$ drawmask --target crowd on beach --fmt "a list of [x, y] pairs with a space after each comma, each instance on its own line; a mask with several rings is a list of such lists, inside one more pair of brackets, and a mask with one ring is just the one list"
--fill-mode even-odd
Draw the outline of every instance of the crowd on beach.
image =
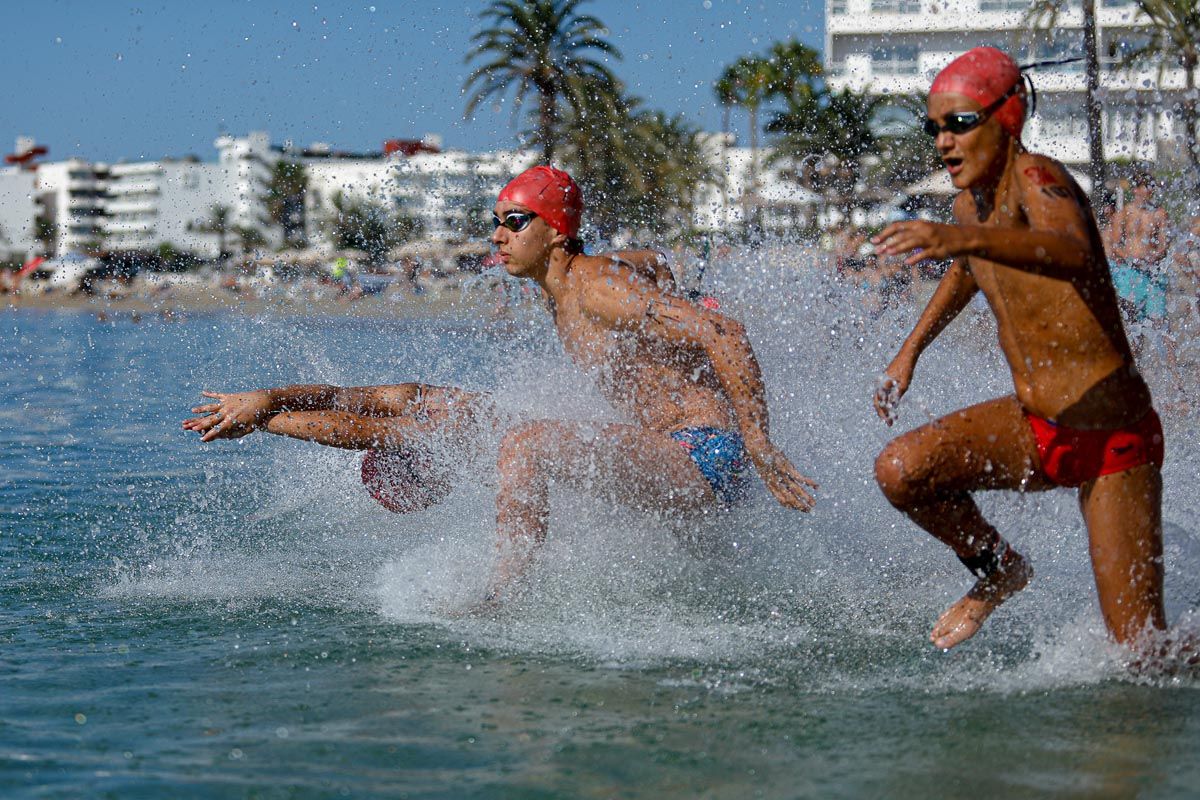
[[[298, 308], [308, 305], [349, 307], [362, 300], [386, 303], [433, 301], [447, 294], [486, 293], [497, 311], [530, 301], [528, 286], [514, 285], [496, 268], [443, 269], [411, 258], [383, 268], [369, 268], [360, 258], [331, 257], [323, 268], [302, 271], [274, 266], [270, 256], [249, 261], [235, 259], [189, 272], [142, 271], [136, 274], [90, 278], [75, 286], [55, 286], [50, 280], [18, 279], [16, 271], [0, 270], [0, 295], [40, 305], [73, 305], [90, 298], [113, 304], [132, 302], [149, 307], [170, 306], [178, 310], [225, 305], [236, 308], [247, 300]], [[1105, 248], [1116, 279], [1127, 324], [1133, 327], [1138, 351], [1150, 343], [1175, 364], [1191, 347], [1190, 340], [1200, 328], [1200, 214], [1179, 223], [1171, 220], [1155, 199], [1155, 183], [1144, 172], [1131, 181], [1127, 200], [1103, 214]], [[831, 225], [816, 241], [784, 245], [803, 257], [788, 262], [827, 272], [833, 281], [861, 291], [865, 312], [874, 317], [886, 309], [918, 302], [920, 286], [932, 287], [941, 276], [941, 263], [926, 262], [911, 267], [898, 258], [880, 256], [870, 241], [873, 230], [853, 223]], [[712, 248], [707, 238], [699, 248], [678, 245], [665, 249], [683, 286], [705, 271], [708, 261], [734, 259], [743, 246], [726, 243]]]

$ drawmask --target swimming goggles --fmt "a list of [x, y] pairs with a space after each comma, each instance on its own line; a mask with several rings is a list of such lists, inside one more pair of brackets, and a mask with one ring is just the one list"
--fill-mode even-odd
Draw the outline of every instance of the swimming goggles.
[[531, 223], [534, 218], [538, 216], [535, 212], [527, 212], [511, 211], [506, 213], [502, 219], [494, 213], [492, 214], [494, 228], [498, 228], [502, 226], [513, 232], [521, 232]]
[[923, 124], [923, 131], [934, 138], [944, 131], [957, 135], [966, 133], [982, 124], [1010, 98], [1017, 92], [1022, 83], [1019, 79], [1008, 91], [995, 101], [979, 111], [962, 111], [952, 112], [946, 115], [944, 124], [939, 126], [934, 120], [926, 118]]

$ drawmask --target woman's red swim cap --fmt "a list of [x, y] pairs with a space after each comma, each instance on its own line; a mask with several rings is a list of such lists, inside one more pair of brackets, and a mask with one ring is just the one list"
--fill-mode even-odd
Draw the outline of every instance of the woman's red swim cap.
[[940, 72], [934, 80], [930, 90], [931, 95], [941, 93], [954, 93], [966, 96], [986, 107], [995, 102], [1016, 86], [1016, 92], [992, 115], [1009, 134], [1019, 138], [1025, 121], [1025, 91], [1019, 67], [1008, 55], [998, 49], [990, 47], [977, 47], [959, 56]]
[[546, 166], [539, 165], [525, 171], [510, 181], [499, 194], [498, 200], [518, 203], [535, 212], [557, 231], [573, 238], [578, 235], [583, 207], [582, 195], [578, 186], [566, 172]]

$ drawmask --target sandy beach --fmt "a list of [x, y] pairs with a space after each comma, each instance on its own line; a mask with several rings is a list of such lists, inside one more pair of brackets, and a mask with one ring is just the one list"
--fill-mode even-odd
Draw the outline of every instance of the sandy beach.
[[72, 310], [99, 314], [179, 316], [191, 314], [227, 312], [250, 315], [351, 316], [414, 318], [480, 315], [490, 317], [502, 312], [501, 299], [495, 279], [474, 277], [423, 282], [415, 293], [411, 287], [390, 286], [375, 294], [344, 293], [336, 286], [310, 281], [280, 282], [246, 279], [235, 282], [186, 274], [139, 276], [127, 284], [109, 280], [96, 282], [92, 293], [59, 290], [27, 283], [20, 292], [0, 295], [2, 307], [12, 309]]

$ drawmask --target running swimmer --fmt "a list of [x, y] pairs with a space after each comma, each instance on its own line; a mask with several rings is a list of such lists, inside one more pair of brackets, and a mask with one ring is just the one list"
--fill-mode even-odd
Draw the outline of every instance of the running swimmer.
[[674, 514], [689, 514], [738, 503], [744, 495], [749, 461], [781, 505], [804, 511], [812, 508], [814, 483], [799, 473], [769, 437], [767, 404], [759, 367], [742, 325], [718, 312], [690, 303], [661, 287], [628, 259], [584, 255], [578, 235], [583, 206], [579, 188], [566, 172], [540, 165], [517, 176], [501, 192], [494, 209], [495, 232], [491, 238], [509, 274], [534, 281], [544, 292], [560, 339], [571, 360], [591, 374], [603, 395], [628, 421], [598, 426], [548, 418], [512, 426], [504, 436], [498, 455], [497, 525], [499, 557], [488, 603], [495, 603], [526, 572], [548, 531], [551, 486], [561, 484], [631, 507]]
[[919, 356], [980, 290], [997, 318], [1000, 345], [1012, 373], [1016, 395], [992, 400], [951, 414], [894, 439], [876, 459], [876, 479], [889, 501], [921, 527], [951, 547], [978, 582], [936, 622], [930, 638], [937, 647], [950, 648], [973, 636], [995, 608], [1026, 586], [1033, 573], [1029, 563], [983, 518], [970, 493], [981, 490], [1047, 490], [1058, 486], [1077, 487], [1104, 621], [1116, 641], [1132, 646], [1141, 635], [1165, 628], [1160, 501], [1164, 442], [1148, 387], [1135, 368], [1096, 222], [1085, 194], [1058, 161], [1025, 151], [1020, 138], [1026, 115], [1026, 92], [1018, 66], [995, 48], [975, 48], [953, 61], [932, 82], [925, 125], [959, 193], [954, 202], [955, 225], [910, 221], [891, 224], [872, 240], [881, 254], [906, 254], [909, 265], [928, 259], [954, 259], [916, 325], [889, 366], [874, 403], [880, 416], [892, 424], [895, 405], [908, 389]]
[[568, 486], [629, 507], [678, 515], [736, 505], [745, 497], [750, 463], [780, 504], [803, 511], [812, 508], [815, 483], [800, 474], [769, 437], [767, 404], [759, 367], [743, 327], [733, 319], [677, 296], [665, 257], [646, 250], [584, 256], [578, 234], [583, 205], [580, 190], [567, 173], [540, 165], [520, 174], [503, 189], [495, 206], [493, 242], [508, 274], [533, 281], [543, 290], [559, 337], [572, 360], [591, 374], [604, 396], [628, 421], [617, 424], [589, 424], [551, 419], [517, 422], [499, 412], [486, 395], [418, 384], [347, 389], [327, 386], [297, 386], [235, 394], [205, 393], [213, 402], [198, 406], [183, 428], [201, 433], [203, 441], [242, 436], [259, 429], [337, 447], [386, 451], [402, 448], [415, 438], [434, 434], [458, 443], [468, 455], [482, 425], [505, 430], [498, 452], [499, 486], [497, 500], [498, 561], [481, 611], [495, 607], [527, 571], [548, 530], [551, 486]]

